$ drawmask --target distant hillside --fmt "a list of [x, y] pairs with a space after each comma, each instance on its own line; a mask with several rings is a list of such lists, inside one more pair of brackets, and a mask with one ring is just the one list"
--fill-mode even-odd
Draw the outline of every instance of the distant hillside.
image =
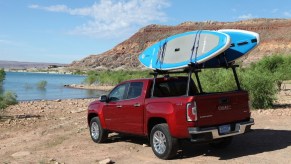
[[6, 61], [0, 60], [0, 68], [9, 69], [28, 69], [32, 68], [43, 69], [48, 68], [50, 65], [65, 66], [65, 64], [53, 63], [46, 63], [30, 62], [26, 62], [10, 61]]
[[249, 54], [247, 58], [243, 59], [243, 64], [247, 64], [258, 60], [264, 56], [274, 54], [274, 53], [291, 54], [291, 19], [254, 19], [250, 20], [233, 22], [215, 22], [211, 21], [205, 22], [187, 22], [174, 26], [152, 25], [147, 26], [141, 29], [128, 39], [114, 47], [114, 48], [104, 53], [97, 55], [91, 55], [81, 60], [73, 62], [70, 66], [71, 69], [93, 70], [102, 69], [139, 69], [144, 68], [139, 62], [137, 57], [144, 49], [156, 42], [171, 35], [184, 32], [203, 29], [207, 30], [230, 29], [240, 29], [252, 31], [259, 33], [261, 38], [261, 44], [253, 51]]

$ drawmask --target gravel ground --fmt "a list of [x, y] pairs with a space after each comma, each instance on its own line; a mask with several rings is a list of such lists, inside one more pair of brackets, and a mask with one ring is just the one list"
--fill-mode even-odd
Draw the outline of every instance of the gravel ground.
[[252, 115], [255, 120], [254, 131], [247, 134], [235, 137], [232, 144], [227, 149], [214, 149], [206, 145], [197, 145], [186, 142], [182, 142], [183, 149], [179, 151], [176, 159], [165, 161], [158, 159], [153, 153], [146, 139], [137, 137], [122, 136], [117, 134], [111, 134], [108, 143], [102, 144], [95, 144], [91, 139], [88, 130], [86, 119], [86, 110], [87, 106], [93, 99], [58, 100], [52, 101], [42, 101], [22, 102], [6, 109], [6, 112], [1, 113], [0, 126], [0, 163], [51, 163], [55, 164], [62, 163], [94, 163], [105, 162], [110, 160], [116, 163], [222, 163], [291, 163], [291, 96], [284, 92], [279, 95], [280, 100], [275, 108], [267, 110], [257, 110], [252, 112]]

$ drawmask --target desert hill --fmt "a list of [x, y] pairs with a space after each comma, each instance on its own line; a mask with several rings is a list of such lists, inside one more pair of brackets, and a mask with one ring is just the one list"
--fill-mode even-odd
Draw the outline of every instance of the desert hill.
[[202, 29], [207, 30], [230, 29], [240, 29], [252, 31], [259, 33], [261, 38], [261, 44], [245, 58], [243, 60], [243, 64], [245, 65], [258, 60], [264, 56], [281, 53], [282, 54], [291, 54], [291, 19], [253, 19], [249, 20], [232, 22], [215, 22], [211, 21], [203, 22], [185, 22], [176, 26], [152, 25], [147, 26], [141, 29], [128, 39], [119, 44], [109, 51], [96, 55], [91, 55], [81, 60], [73, 62], [70, 66], [71, 69], [91, 70], [106, 69], [140, 69], [144, 68], [139, 62], [137, 57], [144, 49], [156, 42], [171, 35], [188, 31], [198, 30]]

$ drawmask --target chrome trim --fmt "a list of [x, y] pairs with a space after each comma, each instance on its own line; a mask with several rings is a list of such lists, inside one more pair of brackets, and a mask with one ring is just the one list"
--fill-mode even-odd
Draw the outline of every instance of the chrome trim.
[[196, 134], [211, 133], [214, 140], [215, 139], [226, 137], [237, 135], [245, 133], [246, 127], [252, 125], [254, 125], [254, 119], [252, 118], [251, 117], [249, 121], [236, 123], [235, 128], [235, 130], [227, 134], [220, 135], [218, 129], [218, 127], [201, 128], [197, 127], [193, 128], [195, 127], [188, 128], [189, 134], [193, 134], [194, 135]]
[[100, 132], [98, 123], [94, 122], [91, 124], [90, 131], [91, 129], [91, 134], [92, 138], [95, 138], [93, 139], [98, 140], [99, 136], [100, 136]]
[[200, 118], [206, 118], [213, 117], [213, 115], [207, 115], [203, 116], [200, 116]]
[[142, 106], [138, 103], [135, 103], [134, 106], [135, 107], [139, 107]]
[[153, 147], [155, 151], [159, 154], [161, 154], [165, 153], [165, 152], [167, 149], [167, 141], [166, 137], [164, 133], [160, 131], [156, 131], [153, 136]]

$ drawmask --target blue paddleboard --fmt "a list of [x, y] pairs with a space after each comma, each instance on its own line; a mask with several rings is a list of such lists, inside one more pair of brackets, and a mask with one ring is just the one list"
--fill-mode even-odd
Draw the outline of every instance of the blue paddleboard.
[[230, 36], [231, 38], [231, 44], [229, 48], [224, 52], [217, 56], [201, 64], [203, 68], [204, 67], [217, 67], [225, 65], [230, 63], [248, 54], [252, 50], [259, 44], [260, 40], [259, 34], [254, 32], [242, 30], [232, 29], [225, 29], [221, 30], [217, 30]]
[[152, 69], [166, 70], [182, 68], [187, 67], [191, 63], [200, 64], [220, 54], [230, 47], [231, 40], [228, 34], [217, 31], [198, 30], [200, 31], [193, 31], [179, 34], [171, 36], [160, 41], [147, 48], [144, 52], [139, 55], [139, 61], [145, 66]]

